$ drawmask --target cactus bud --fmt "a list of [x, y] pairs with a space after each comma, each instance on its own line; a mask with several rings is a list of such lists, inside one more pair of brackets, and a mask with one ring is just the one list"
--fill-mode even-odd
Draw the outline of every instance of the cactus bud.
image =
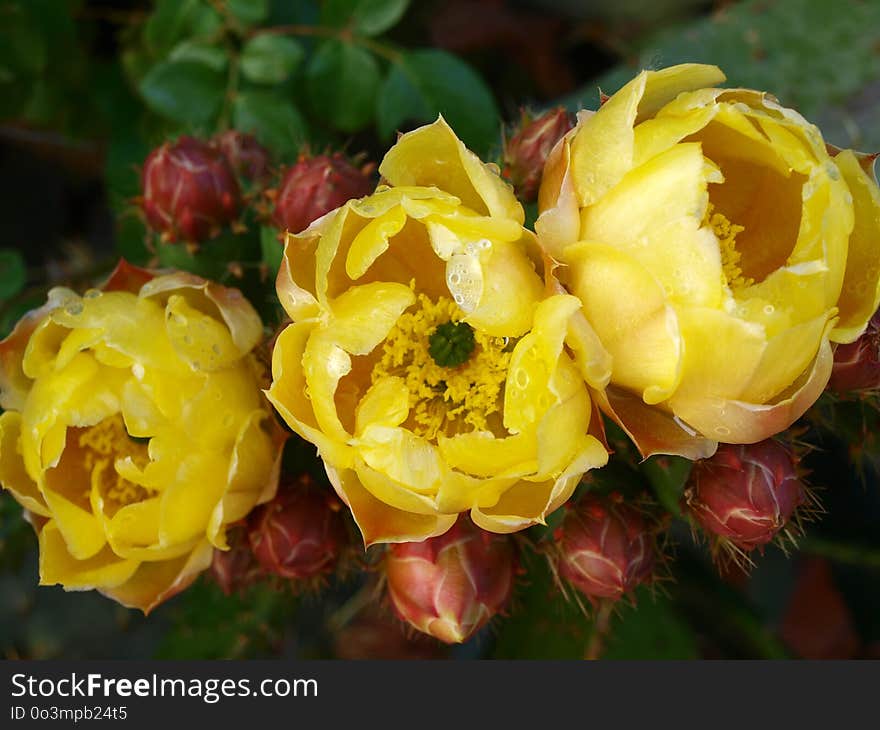
[[741, 445], [721, 444], [713, 457], [696, 462], [690, 475], [685, 497], [689, 513], [706, 532], [728, 541], [745, 552], [769, 543], [792, 517], [797, 507], [807, 502], [806, 488], [797, 475], [795, 460], [787, 449], [774, 440], [766, 440], [755, 444]]
[[375, 186], [371, 173], [372, 166], [357, 168], [340, 153], [329, 155], [320, 155], [312, 157], [302, 156], [296, 164], [287, 169], [275, 194], [273, 221], [280, 228], [295, 233], [302, 231], [312, 222], [351, 199], [362, 197], [372, 192]]
[[574, 126], [571, 114], [564, 107], [557, 107], [535, 118], [523, 111], [520, 122], [515, 133], [510, 139], [505, 141], [503, 157], [503, 175], [512, 182], [519, 198], [527, 203], [536, 200], [545, 163], [554, 145]]
[[261, 571], [251, 551], [248, 541], [247, 529], [243, 526], [236, 526], [228, 531], [227, 536], [228, 550], [215, 549], [211, 566], [211, 575], [220, 587], [224, 594], [228, 596], [246, 589], [259, 578]]
[[271, 160], [268, 150], [261, 145], [253, 135], [233, 130], [228, 130], [214, 137], [214, 142], [224, 155], [235, 173], [240, 179], [256, 185], [265, 182], [269, 176]]
[[289, 579], [308, 579], [332, 572], [336, 566], [341, 552], [347, 541], [347, 533], [340, 511], [341, 506], [334, 496], [321, 491], [304, 478], [298, 484], [282, 486], [274, 499], [254, 511], [249, 519], [249, 534], [251, 550], [265, 571]]
[[876, 312], [869, 322], [867, 329], [855, 342], [838, 346], [835, 352], [832, 374], [828, 385], [829, 389], [841, 394], [880, 389], [880, 312]]
[[637, 509], [629, 505], [609, 499], [588, 495], [568, 511], [556, 535], [560, 557], [558, 565], [559, 574], [592, 600], [605, 599], [618, 599], [649, 579], [653, 571], [656, 555], [656, 544], [654, 535]]
[[208, 143], [188, 136], [183, 136], [174, 144], [166, 143], [151, 152], [144, 164], [142, 172], [142, 207], [150, 227], [161, 233], [166, 240], [173, 241], [179, 239], [197, 243], [216, 235], [225, 224], [230, 223], [238, 216], [241, 203], [240, 189], [228, 161], [222, 152]]
[[462, 516], [446, 534], [419, 542], [391, 544], [386, 558], [385, 570], [390, 598], [396, 614], [420, 631], [447, 643], [462, 643], [483, 626], [506, 605], [511, 595], [517, 562], [514, 546], [508, 537], [483, 531]]

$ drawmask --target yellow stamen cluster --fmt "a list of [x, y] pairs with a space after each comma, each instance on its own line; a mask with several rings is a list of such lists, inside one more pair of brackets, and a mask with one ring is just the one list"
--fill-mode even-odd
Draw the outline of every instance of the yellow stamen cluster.
[[743, 226], [731, 223], [729, 219], [721, 213], [714, 212], [714, 205], [709, 202], [704, 220], [703, 225], [712, 228], [718, 240], [721, 254], [723, 282], [732, 289], [740, 289], [754, 284], [754, 279], [743, 276], [740, 262], [743, 254], [735, 249], [736, 236], [745, 230]]
[[83, 453], [83, 463], [86, 471], [92, 475], [92, 480], [100, 479], [102, 497], [120, 507], [140, 501], [150, 496], [150, 491], [122, 477], [115, 469], [115, 461], [129, 457], [139, 466], [144, 466], [149, 460], [146, 444], [134, 440], [128, 435], [122, 416], [117, 414], [101, 421], [94, 426], [82, 429], [78, 438], [78, 444]]
[[410, 427], [413, 432], [430, 440], [440, 433], [450, 434], [472, 430], [489, 430], [488, 417], [502, 410], [504, 386], [511, 354], [506, 338], [492, 337], [475, 330], [475, 348], [469, 359], [458, 367], [445, 367], [436, 363], [429, 353], [429, 339], [437, 326], [450, 321], [459, 322], [463, 314], [451, 299], [443, 297], [434, 302], [422, 293], [417, 298], [416, 307], [400, 316], [384, 343], [381, 358], [372, 369], [371, 378], [373, 383], [387, 376], [398, 376], [404, 379], [409, 392]]

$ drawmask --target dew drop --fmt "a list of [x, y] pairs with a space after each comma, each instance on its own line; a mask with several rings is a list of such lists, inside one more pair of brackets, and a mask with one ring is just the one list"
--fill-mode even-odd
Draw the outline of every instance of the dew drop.
[[69, 303], [65, 306], [65, 310], [68, 314], [75, 315], [80, 315], [83, 311], [83, 303], [78, 299]]
[[719, 436], [725, 436], [729, 435], [731, 431], [728, 427], [724, 426], [716, 426], [714, 432]]
[[492, 245], [491, 241], [487, 239], [480, 239], [479, 244], [480, 248], [484, 250], [489, 249]]
[[521, 389], [525, 389], [528, 385], [530, 381], [529, 375], [525, 370], [521, 369], [517, 369], [514, 374], [514, 382], [517, 387]]
[[216, 355], [220, 355], [220, 349], [219, 345], [215, 343], [211, 347], [212, 352]]
[[132, 372], [136, 379], [142, 380], [145, 374], [145, 369], [143, 364], [135, 362], [132, 366]]
[[483, 284], [482, 271], [477, 257], [464, 254], [454, 254], [448, 261], [446, 267], [446, 280], [447, 286], [457, 305], [466, 313], [472, 312], [477, 306], [482, 296]]
[[772, 304], [768, 304], [763, 307], [763, 311], [765, 315], [771, 315], [775, 312], [775, 308]]
[[102, 292], [97, 289], [91, 288], [86, 291], [83, 296], [86, 299], [95, 299], [101, 296]]

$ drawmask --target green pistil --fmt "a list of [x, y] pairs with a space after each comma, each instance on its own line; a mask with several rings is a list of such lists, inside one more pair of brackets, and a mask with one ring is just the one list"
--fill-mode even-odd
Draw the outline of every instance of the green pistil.
[[455, 323], [450, 321], [439, 325], [429, 337], [429, 353], [434, 361], [439, 365], [445, 367], [456, 367], [466, 362], [471, 355], [475, 347], [475, 341], [472, 327], [464, 322]]

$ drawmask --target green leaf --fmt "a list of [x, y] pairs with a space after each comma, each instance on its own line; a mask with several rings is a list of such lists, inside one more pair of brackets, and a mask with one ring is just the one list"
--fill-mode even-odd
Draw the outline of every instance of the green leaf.
[[408, 53], [394, 67], [380, 90], [378, 98], [377, 118], [380, 134], [387, 139], [404, 121], [429, 122], [441, 113], [463, 141], [472, 149], [481, 154], [487, 152], [497, 141], [499, 133], [499, 113], [491, 91], [477, 73], [461, 60], [444, 51], [430, 49]]
[[226, 52], [220, 47], [192, 40], [188, 40], [180, 43], [172, 49], [169, 55], [169, 61], [190, 61], [199, 63], [219, 72], [226, 71], [228, 60]]
[[234, 262], [246, 262], [259, 260], [260, 245], [255, 229], [250, 229], [242, 233], [236, 233], [226, 229], [218, 237], [201, 243], [199, 249], [193, 252], [183, 245], [177, 243], [155, 242], [156, 252], [159, 262], [162, 266], [186, 271], [208, 279], [224, 283], [230, 281], [231, 277], [228, 264]]
[[156, 0], [155, 9], [145, 24], [143, 33], [146, 46], [154, 56], [162, 56], [187, 35], [192, 25], [201, 16], [199, 0]]
[[20, 292], [26, 283], [27, 275], [25, 262], [20, 252], [15, 249], [0, 249], [0, 300], [11, 298]]
[[262, 34], [254, 37], [245, 44], [242, 51], [241, 62], [242, 73], [247, 79], [256, 83], [269, 84], [279, 84], [288, 79], [295, 71], [302, 61], [304, 54], [302, 46], [294, 39], [270, 34]]
[[337, 41], [328, 41], [323, 44], [312, 58], [307, 71], [307, 91], [311, 105], [316, 115], [343, 132], [354, 132], [364, 127], [373, 118], [375, 98], [380, 84], [380, 73], [378, 65], [372, 54], [357, 46]]
[[260, 23], [266, 19], [269, 13], [269, 0], [227, 0], [226, 4], [229, 11], [243, 26], [252, 26]]
[[196, 124], [206, 123], [214, 117], [220, 107], [225, 89], [225, 76], [205, 64], [192, 61], [170, 61], [160, 63], [153, 67], [142, 80], [139, 87], [141, 93], [150, 108], [157, 113], [176, 122]]
[[322, 16], [325, 24], [338, 27], [351, 26], [357, 33], [368, 36], [378, 35], [388, 30], [399, 22], [405, 13], [409, 5], [409, 0], [328, 0], [324, 5]]
[[671, 513], [675, 515], [681, 515], [680, 501], [693, 465], [691, 461], [686, 458], [664, 455], [650, 457], [640, 465], [640, 469], [650, 483], [659, 502]]
[[307, 124], [292, 101], [269, 91], [247, 91], [237, 96], [233, 106], [234, 125], [237, 129], [254, 134], [260, 143], [268, 147], [282, 157], [295, 155], [308, 136]]
[[277, 275], [282, 260], [284, 247], [282, 242], [279, 239], [279, 233], [277, 229], [269, 226], [262, 226], [260, 232], [262, 260], [267, 266], [273, 278]]

